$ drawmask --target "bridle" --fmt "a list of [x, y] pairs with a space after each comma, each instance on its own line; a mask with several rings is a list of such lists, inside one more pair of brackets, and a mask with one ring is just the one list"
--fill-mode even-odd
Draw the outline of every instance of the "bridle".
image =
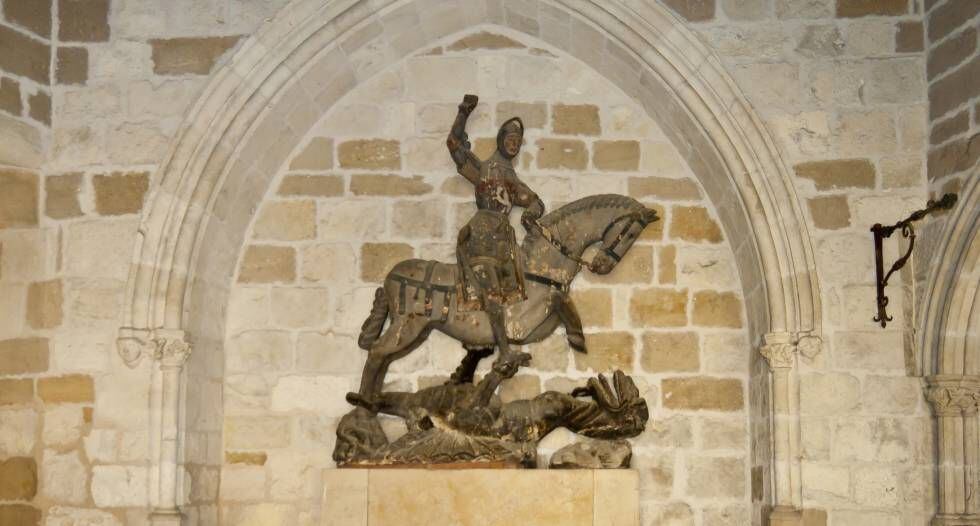
[[[614, 251], [637, 222], [644, 228], [651, 222], [644, 220], [642, 212], [632, 212], [618, 217], [607, 226], [601, 237], [603, 246], [600, 250], [616, 262], [620, 262], [623, 256]], [[580, 268], [584, 266], [594, 272], [593, 263], [585, 260], [571, 252], [568, 248], [557, 239], [554, 234], [543, 225], [536, 221], [532, 223], [540, 230], [539, 234], [564, 256], [577, 264]], [[610, 230], [625, 217], [631, 219], [622, 228], [610, 246], [605, 246], [605, 239]]]

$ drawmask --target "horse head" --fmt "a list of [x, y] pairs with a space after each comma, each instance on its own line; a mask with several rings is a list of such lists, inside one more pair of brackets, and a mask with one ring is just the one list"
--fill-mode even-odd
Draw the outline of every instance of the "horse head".
[[649, 223], [659, 220], [655, 210], [647, 208], [625, 214], [609, 224], [603, 233], [600, 242], [601, 246], [589, 265], [590, 270], [598, 274], [608, 274], [613, 270]]

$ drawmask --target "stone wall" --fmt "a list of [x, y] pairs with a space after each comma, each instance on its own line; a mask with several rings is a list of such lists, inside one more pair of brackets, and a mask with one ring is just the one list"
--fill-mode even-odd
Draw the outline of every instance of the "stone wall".
[[[624, 193], [655, 207], [662, 219], [649, 228], [611, 275], [601, 277], [584, 271], [571, 289], [586, 326], [590, 355], [573, 354], [560, 333], [525, 349], [533, 355], [532, 366], [501, 386], [502, 401], [532, 397], [544, 390], [568, 391], [598, 373], [621, 369], [637, 379], [652, 411], [650, 428], [635, 441], [634, 464], [640, 471], [644, 521], [719, 520], [750, 522], [747, 398], [748, 348], [740, 286], [731, 249], [699, 184], [653, 120], [609, 82], [576, 60], [495, 30], [454, 38], [410, 58], [359, 86], [316, 124], [275, 179], [252, 223], [231, 296], [225, 352], [225, 457], [220, 498], [223, 517], [234, 522], [269, 512], [266, 502], [278, 502], [277, 512], [291, 518], [317, 516], [319, 471], [330, 466], [337, 420], [350, 410], [342, 395], [356, 388], [366, 355], [355, 342], [377, 288], [396, 261], [416, 257], [455, 262], [455, 235], [475, 211], [472, 186], [457, 174], [444, 144], [463, 93], [480, 93], [480, 102], [467, 127], [476, 154], [483, 159], [493, 152], [497, 127], [513, 115], [521, 116], [527, 129], [518, 172], [552, 210], [573, 199], [601, 193]], [[391, 367], [387, 390], [414, 390], [446, 381], [465, 353], [458, 342], [435, 332], [423, 346]], [[574, 438], [563, 431], [544, 441], [542, 459]], [[392, 439], [404, 430], [399, 418], [384, 420]]]
[[[233, 52], [287, 2], [227, 2], [215, 0], [95, 1], [46, 1], [4, 0], [0, 32], [19, 53], [0, 55], [0, 310], [0, 363], [0, 469], [0, 505], [0, 518], [21, 522], [83, 520], [142, 524], [154, 483], [149, 477], [151, 360], [128, 370], [113, 348], [141, 206], [159, 189], [153, 177], [201, 90]], [[925, 203], [927, 151], [931, 152], [928, 189], [939, 192], [969, 172], [943, 176], [932, 167], [958, 166], [976, 131], [975, 93], [931, 120], [927, 99], [977, 62], [967, 35], [976, 27], [976, 13], [949, 18], [948, 12], [974, 2], [899, 0], [663, 0], [711, 47], [762, 120], [793, 173], [814, 246], [824, 308], [823, 351], [812, 359], [802, 357], [798, 372], [802, 410], [802, 493], [808, 519], [822, 523], [922, 524], [932, 512], [931, 437], [919, 380], [903, 374], [916, 350], [909, 347], [911, 304], [895, 285], [889, 287], [895, 321], [883, 332], [874, 323], [870, 224], [892, 222]], [[328, 311], [276, 314], [325, 316], [314, 325], [283, 329], [292, 356], [282, 376], [311, 376], [314, 388], [344, 370], [332, 404], [348, 387], [360, 364], [315, 361], [306, 344], [348, 348], [351, 334], [320, 334], [338, 320], [356, 329], [378, 271], [359, 264], [392, 247], [400, 256], [451, 258], [452, 233], [466, 212], [465, 185], [444, 186], [452, 167], [412, 163], [446, 159], [439, 130], [419, 125], [445, 126], [463, 86], [446, 85], [456, 91], [422, 115], [422, 105], [405, 114], [362, 101], [370, 131], [318, 130], [315, 136], [330, 139], [331, 169], [315, 155], [280, 175], [257, 218], [316, 212], [315, 240], [274, 238], [309, 235], [309, 230], [266, 231], [242, 248], [242, 262], [293, 258], [294, 279], [284, 284], [236, 283], [229, 321], [253, 311], [246, 292], [256, 288], [259, 308], [302, 301], [304, 294], [327, 296]], [[539, 93], [531, 71], [520, 97], [481, 92], [490, 111], [473, 123], [474, 137], [491, 138], [499, 104], [517, 101], [542, 120], [529, 145], [548, 139], [571, 141], [572, 167], [586, 163], [586, 173], [616, 179], [618, 192], [647, 192], [642, 198], [665, 205], [666, 231], [636, 246], [631, 257], [650, 256], [649, 267], [626, 267], [646, 280], [637, 295], [685, 289], [689, 308], [699, 286], [685, 286], [682, 263], [686, 248], [727, 253], [736, 242], [721, 223], [722, 243], [690, 243], [672, 238], [670, 227], [680, 207], [702, 207], [716, 223], [721, 211], [702, 197], [683, 200], [698, 183], [682, 183], [665, 196], [652, 176], [676, 182], [692, 176], [683, 165], [648, 165], [650, 147], [671, 151], [653, 128], [616, 132], [617, 115], [604, 90], [566, 105], [596, 105], [601, 136], [558, 133], [559, 102]], [[190, 472], [181, 486], [191, 521], [217, 522], [218, 465], [270, 483], [249, 509], [272, 516], [312, 507], [293, 506], [300, 476], [290, 478], [290, 447], [246, 449], [220, 443], [206, 421], [184, 452]], [[749, 495], [726, 504], [685, 494], [700, 464], [677, 464], [675, 453], [662, 452], [649, 440], [641, 469], [646, 490], [670, 483], [672, 493], [644, 509], [651, 523], [724, 524], [714, 513], [731, 509], [740, 524]], [[335, 292], [305, 270], [315, 257], [328, 269], [340, 239], [321, 238], [349, 200], [384, 210], [382, 247], [352, 243], [345, 250], [359, 265], [333, 265], [356, 284]], [[676, 373], [649, 373], [643, 360], [647, 329], [633, 326], [627, 285], [580, 278], [579, 302], [594, 302], [607, 317], [594, 321], [589, 331], [633, 343], [632, 369], [659, 381]], [[534, 153], [521, 173], [531, 174], [550, 205], [608, 188], [605, 183], [585, 186], [561, 170], [539, 166], [548, 156]], [[343, 144], [364, 139], [397, 140], [400, 168], [342, 166]], [[670, 426], [655, 418], [650, 432], [665, 443], [690, 436], [695, 449], [677, 454], [703, 458], [706, 413], [680, 411]], [[236, 404], [271, 396], [274, 386], [232, 369], [229, 353], [225, 389], [228, 426]], [[639, 141], [639, 170], [607, 172], [596, 163], [597, 141]], [[427, 374], [401, 374], [408, 387], [455, 364], [448, 342], [438, 341], [405, 359], [404, 369], [420, 360]], [[425, 239], [394, 230], [394, 218], [430, 201], [458, 206], [446, 216], [428, 221]], [[765, 400], [767, 367], [750, 342], [742, 342], [744, 401]], [[731, 468], [745, 478], [756, 522], [765, 500], [766, 468], [752, 459]], [[565, 377], [582, 378], [574, 357], [554, 351], [544, 384], [515, 381], [515, 391], [540, 389]], [[302, 429], [264, 428], [270, 436], [329, 441], [330, 416]], [[699, 334], [699, 370], [676, 377], [721, 375], [709, 365], [705, 335], [741, 329], [683, 329]], [[196, 347], [192, 369], [221, 375], [209, 347]], [[769, 410], [760, 402], [742, 442], [767, 436], [768, 424], [755, 418]], [[216, 392], [214, 376], [188, 383], [189, 396]], [[675, 283], [661, 282], [668, 259], [674, 245]], [[58, 17], [79, 10], [72, 20], [90, 20], [76, 33]], [[487, 61], [475, 73], [478, 79], [501, 66], [487, 50]], [[536, 3], [507, 0], [508, 12], [534, 11]], [[654, 381], [647, 392], [664, 413], [662, 385]], [[471, 52], [445, 49], [425, 59], [436, 62]], [[531, 54], [530, 49], [499, 49], [545, 62], [555, 58]], [[252, 279], [283, 270], [262, 264]], [[43, 115], [44, 94], [50, 94], [50, 128]], [[748, 408], [719, 419], [744, 422]], [[242, 340], [229, 325], [229, 352]], [[289, 409], [290, 419], [303, 423], [304, 409]], [[944, 37], [931, 37], [933, 25], [946, 27]], [[740, 454], [719, 453], [737, 465]]]

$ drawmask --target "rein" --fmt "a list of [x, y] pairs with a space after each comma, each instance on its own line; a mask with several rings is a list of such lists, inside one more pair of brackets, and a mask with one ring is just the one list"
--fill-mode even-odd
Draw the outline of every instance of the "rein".
[[[576, 263], [581, 267], [585, 267], [593, 271], [592, 262], [586, 261], [580, 257], [574, 254], [563, 244], [558, 239], [551, 231], [536, 221], [533, 224], [539, 232], [538, 233], [565, 257]], [[625, 225], [614, 241], [612, 247], [607, 247], [603, 244], [602, 251], [618, 262], [622, 259], [613, 251], [622, 240], [623, 236], [629, 231], [636, 222], [644, 223], [639, 212], [633, 212], [617, 218], [609, 224], [601, 237], [605, 239], [605, 236], [612, 227], [623, 218], [631, 218], [632, 220]]]

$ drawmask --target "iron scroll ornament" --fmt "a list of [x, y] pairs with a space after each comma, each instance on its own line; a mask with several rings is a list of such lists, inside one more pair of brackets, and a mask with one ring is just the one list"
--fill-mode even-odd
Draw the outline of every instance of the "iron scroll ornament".
[[[887, 322], [894, 320], [887, 313], [886, 309], [890, 299], [885, 294], [885, 288], [891, 275], [906, 264], [914, 248], [915, 232], [912, 223], [921, 219], [931, 212], [942, 209], [947, 210], [952, 208], [957, 200], [957, 195], [953, 193], [946, 193], [938, 201], [929, 200], [925, 208], [914, 212], [907, 218], [891, 226], [884, 226], [877, 222], [870, 230], [874, 235], [875, 263], [877, 294], [877, 315], [872, 319], [885, 329]], [[888, 272], [884, 275], [883, 252], [883, 240], [891, 236], [895, 231], [900, 229], [903, 237], [909, 240], [909, 245], [906, 253], [895, 261]]]

